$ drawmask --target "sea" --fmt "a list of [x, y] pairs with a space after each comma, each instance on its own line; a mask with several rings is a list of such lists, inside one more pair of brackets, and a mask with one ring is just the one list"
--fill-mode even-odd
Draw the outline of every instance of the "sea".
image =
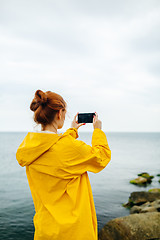
[[[160, 174], [160, 132], [132, 132], [105, 132], [112, 155], [110, 163], [100, 172], [96, 174], [92, 173], [88, 173], [92, 188], [98, 223], [98, 231], [110, 220], [119, 217], [129, 215], [129, 210], [123, 207], [123, 203], [127, 202], [132, 191], [147, 191], [152, 188], [160, 188], [159, 178], [156, 174]], [[18, 147], [26, 135], [26, 132], [1, 132], [0, 135], [0, 240], [32, 240], [34, 236], [34, 232], [33, 217], [35, 213], [34, 206], [26, 174], [25, 169], [18, 165], [16, 158], [16, 152]], [[136, 178], [138, 173], [147, 172], [154, 177], [151, 184], [145, 187], [141, 187], [131, 184], [130, 185], [130, 180]], [[91, 146], [92, 133], [90, 132], [80, 132], [78, 139], [83, 141]]]

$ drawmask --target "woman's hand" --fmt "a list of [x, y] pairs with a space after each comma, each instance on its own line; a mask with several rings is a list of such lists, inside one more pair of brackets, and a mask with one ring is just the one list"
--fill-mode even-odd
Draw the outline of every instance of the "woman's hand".
[[98, 115], [96, 112], [93, 118], [93, 127], [94, 129], [97, 128], [101, 129], [102, 127], [102, 122], [98, 119]]
[[77, 113], [74, 118], [71, 124], [71, 127], [74, 128], [78, 129], [79, 127], [86, 124], [87, 123], [79, 123], [79, 125], [77, 120], [76, 122], [76, 119], [78, 115], [78, 113]]

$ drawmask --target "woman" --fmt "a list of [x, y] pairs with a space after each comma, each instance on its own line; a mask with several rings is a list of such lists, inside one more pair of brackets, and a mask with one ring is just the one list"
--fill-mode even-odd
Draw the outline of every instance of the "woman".
[[59, 95], [51, 91], [44, 92], [37, 90], [34, 98], [30, 106], [30, 110], [34, 111], [34, 121], [41, 125], [41, 132], [29, 132], [17, 150], [16, 156], [19, 163], [22, 167], [26, 165], [26, 172], [33, 199], [36, 213], [33, 219], [35, 228], [34, 240], [97, 240], [97, 220], [90, 182], [88, 176], [87, 171], [97, 173], [104, 169], [111, 159], [111, 152], [108, 145], [105, 133], [101, 129], [101, 122], [96, 114], [93, 120], [93, 124], [92, 147], [77, 139], [78, 137], [78, 128], [85, 124], [78, 124], [76, 120], [77, 115], [75, 116], [70, 128], [63, 134], [58, 134], [56, 129], [61, 129], [64, 123], [66, 111], [66, 104], [63, 98]]

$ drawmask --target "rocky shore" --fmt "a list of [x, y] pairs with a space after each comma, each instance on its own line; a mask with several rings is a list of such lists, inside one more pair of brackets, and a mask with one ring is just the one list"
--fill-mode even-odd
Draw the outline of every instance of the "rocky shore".
[[[156, 240], [160, 239], [160, 187], [155, 189], [150, 189], [147, 193], [147, 191], [132, 192], [129, 198], [127, 203], [122, 205], [130, 210], [130, 215], [124, 217], [116, 218], [110, 221], [100, 230], [98, 239], [101, 240]], [[146, 185], [151, 183], [154, 176], [152, 176], [147, 173], [138, 174], [138, 179], [131, 180], [130, 183], [142, 186]], [[160, 173], [156, 176], [160, 177]]]
[[152, 213], [148, 213], [134, 214], [109, 221], [99, 233], [99, 240], [151, 240], [160, 239], [160, 213], [154, 212]]
[[154, 191], [146, 192], [145, 191], [139, 192], [133, 192], [129, 198], [129, 199], [128, 203], [123, 205], [125, 207], [129, 208], [130, 210], [130, 214], [137, 213], [155, 212], [160, 212], [160, 189], [154, 189]]

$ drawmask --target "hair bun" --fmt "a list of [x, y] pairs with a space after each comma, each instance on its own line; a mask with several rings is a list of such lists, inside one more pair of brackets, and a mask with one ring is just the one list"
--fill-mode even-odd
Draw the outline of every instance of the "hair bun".
[[40, 103], [38, 104], [42, 104], [42, 105], [47, 103], [47, 98], [46, 94], [42, 91], [41, 90], [37, 90], [35, 94], [35, 98], [37, 101], [38, 102]]
[[41, 90], [37, 90], [35, 93], [35, 96], [30, 106], [30, 108], [32, 111], [36, 111], [40, 105], [43, 106], [47, 103], [47, 98], [46, 94], [42, 91]]

